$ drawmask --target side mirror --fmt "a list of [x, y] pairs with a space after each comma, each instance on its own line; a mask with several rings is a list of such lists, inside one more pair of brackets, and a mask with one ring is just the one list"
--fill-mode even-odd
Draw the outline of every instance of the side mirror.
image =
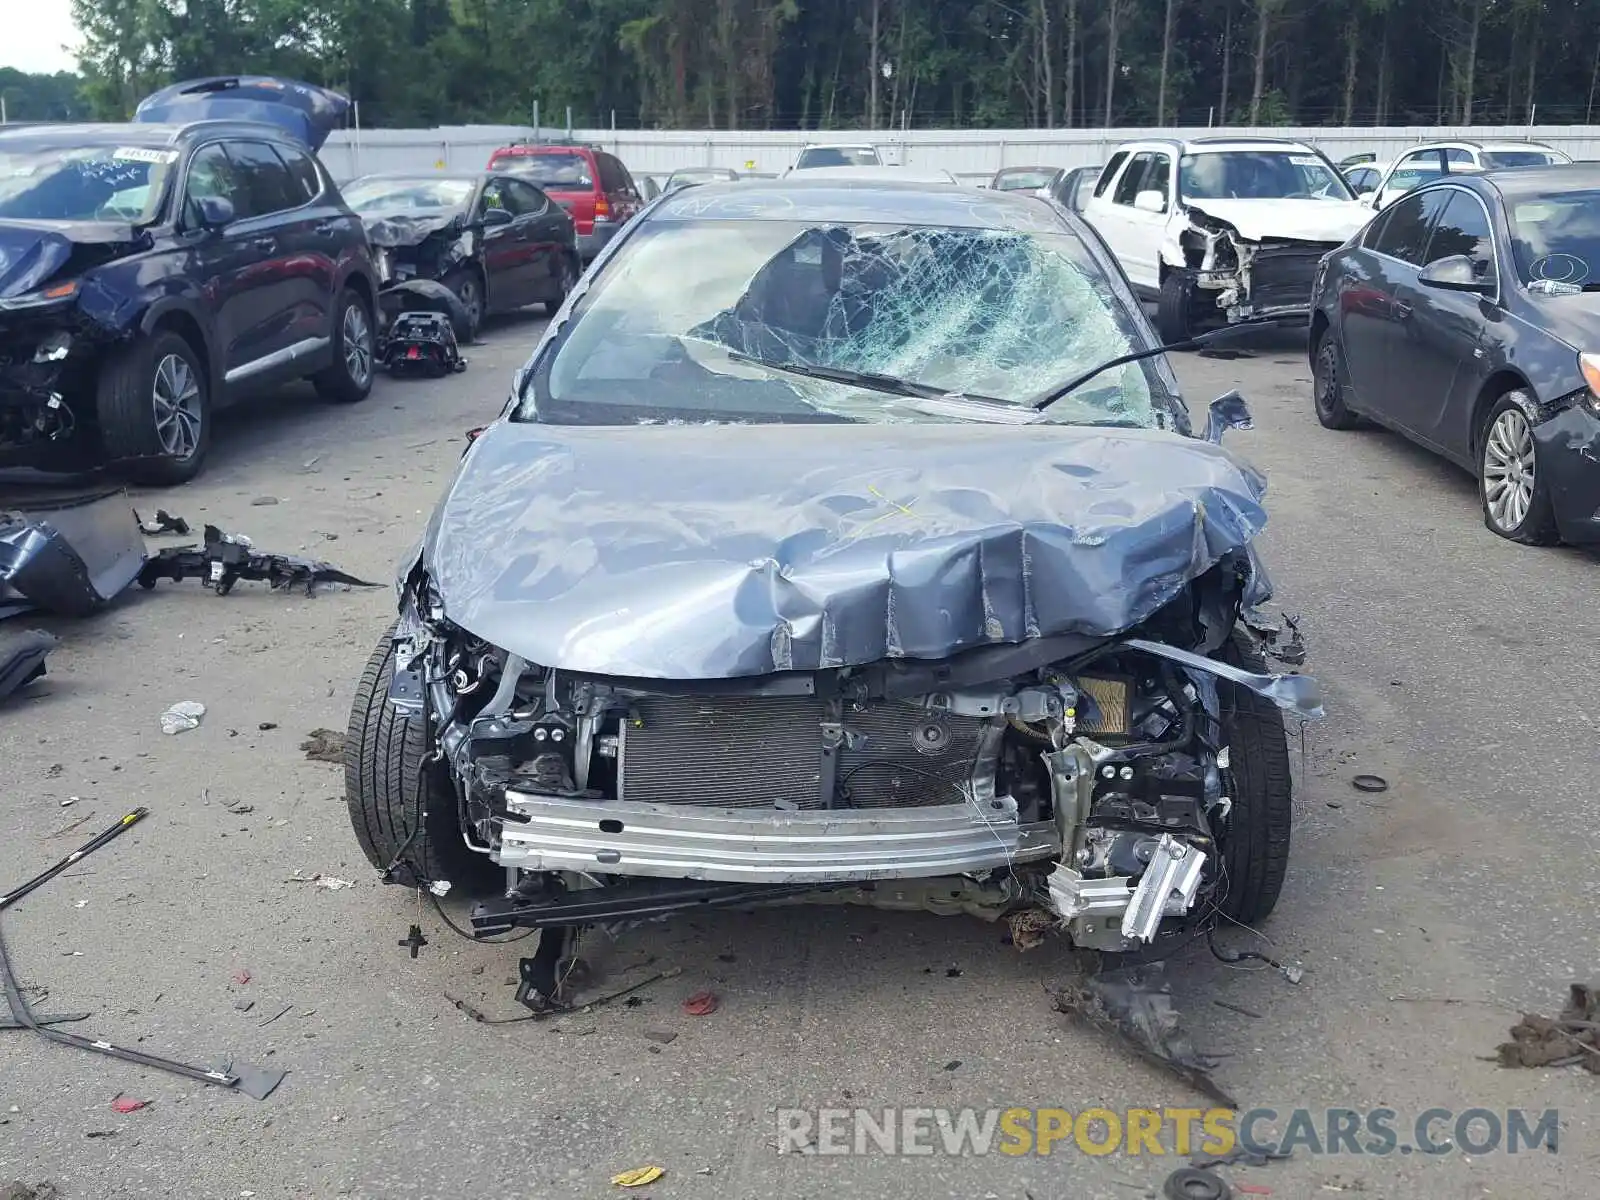
[[1228, 429], [1253, 430], [1253, 419], [1247, 404], [1238, 390], [1232, 390], [1213, 399], [1209, 406], [1207, 421], [1203, 435], [1204, 440], [1212, 444], [1220, 444], [1224, 433]]
[[1145, 190], [1136, 194], [1134, 201], [1134, 208], [1141, 211], [1160, 214], [1166, 211], [1166, 196], [1159, 190]]
[[228, 198], [217, 196], [199, 197], [195, 202], [195, 209], [201, 228], [210, 231], [219, 230], [234, 222], [236, 215], [233, 203]]
[[1419, 275], [1419, 283], [1441, 290], [1491, 295], [1497, 290], [1494, 284], [1480, 276], [1469, 258], [1463, 255], [1452, 255], [1434, 261], [1423, 268]]
[[496, 227], [510, 224], [513, 219], [512, 214], [505, 209], [497, 208], [489, 208], [484, 211], [482, 221], [486, 227]]

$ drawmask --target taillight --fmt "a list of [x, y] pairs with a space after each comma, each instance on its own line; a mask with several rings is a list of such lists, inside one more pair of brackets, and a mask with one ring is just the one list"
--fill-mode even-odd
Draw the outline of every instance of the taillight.
[[611, 215], [611, 207], [608, 198], [603, 194], [596, 199], [594, 210], [596, 219], [609, 219]]

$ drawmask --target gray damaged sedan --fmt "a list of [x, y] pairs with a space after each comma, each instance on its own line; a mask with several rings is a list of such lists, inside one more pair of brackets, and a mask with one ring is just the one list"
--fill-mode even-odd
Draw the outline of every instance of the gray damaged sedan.
[[803, 179], [690, 188], [661, 197], [601, 256], [544, 334], [501, 417], [475, 438], [399, 580], [399, 620], [380, 641], [361, 681], [346, 742], [348, 807], [365, 855], [393, 883], [480, 896], [470, 915], [476, 936], [543, 928], [518, 994], [531, 1008], [551, 1004], [571, 929], [707, 907], [826, 900], [1007, 918], [1029, 937], [1057, 929], [1079, 947], [1128, 952], [1224, 918], [1253, 923], [1272, 910], [1286, 872], [1292, 799], [1284, 716], [1321, 714], [1313, 680], [1267, 669], [1262, 651], [1299, 658], [1258, 611], [1271, 589], [1251, 544], [1265, 523], [1263, 477], [1219, 445], [1222, 427], [1249, 421], [1236, 393], [1213, 403], [1206, 436], [1194, 436], [1169, 365], [1105, 245], [1074, 215], [1036, 199], [948, 186]]

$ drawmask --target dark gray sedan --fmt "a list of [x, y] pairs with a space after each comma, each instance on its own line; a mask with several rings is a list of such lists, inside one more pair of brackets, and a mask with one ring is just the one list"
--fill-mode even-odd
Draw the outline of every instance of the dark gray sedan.
[[1322, 260], [1315, 280], [1310, 344], [1317, 416], [1330, 429], [1350, 429], [1366, 419], [1388, 426], [1475, 473], [1488, 529], [1503, 537], [1530, 544], [1600, 542], [1600, 166], [1568, 164], [1473, 175], [1455, 175], [1415, 190], [1383, 211], [1361, 233]]

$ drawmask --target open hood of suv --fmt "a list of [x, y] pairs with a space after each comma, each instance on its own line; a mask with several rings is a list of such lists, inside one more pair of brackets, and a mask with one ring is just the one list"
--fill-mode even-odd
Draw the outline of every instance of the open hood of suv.
[[941, 659], [968, 648], [1018, 643], [1059, 634], [1111, 636], [1148, 618], [1225, 555], [1245, 549], [1265, 523], [1263, 478], [1220, 446], [1156, 430], [954, 424], [559, 426], [501, 421], [473, 442], [423, 541], [421, 562], [455, 625], [539, 665], [606, 675], [674, 679], [718, 679], [859, 665], [890, 659]]
[[178, 82], [143, 99], [135, 110], [134, 121], [146, 123], [183, 123], [200, 120], [234, 120], [262, 122], [276, 126], [318, 151], [333, 130], [342, 126], [351, 101], [340, 93], [301, 82], [262, 76], [228, 76]]

